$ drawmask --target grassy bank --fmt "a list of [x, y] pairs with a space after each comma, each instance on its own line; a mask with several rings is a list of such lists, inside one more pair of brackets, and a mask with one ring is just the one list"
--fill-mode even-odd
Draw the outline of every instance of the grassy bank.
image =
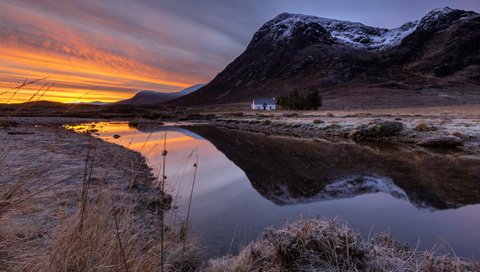
[[158, 181], [154, 179], [144, 158], [138, 153], [116, 145], [105, 142], [87, 134], [79, 134], [65, 130], [57, 124], [36, 122], [3, 124], [0, 128], [0, 140], [2, 144], [0, 152], [0, 235], [0, 271], [195, 271], [200, 267], [199, 256], [200, 251], [191, 243], [185, 240], [185, 232], [162, 223], [163, 214], [170, 207], [171, 197], [163, 193]]
[[311, 139], [325, 139], [329, 141], [353, 141], [357, 142], [372, 141], [417, 145], [427, 147], [453, 147], [465, 154], [480, 154], [480, 127], [478, 107], [470, 107], [437, 108], [411, 109], [395, 109], [371, 111], [366, 110], [360, 111], [351, 110], [330, 112], [324, 111], [290, 111], [258, 112], [250, 111], [225, 113], [221, 114], [217, 113], [215, 117], [204, 122], [219, 127], [266, 134]]
[[211, 261], [207, 271], [213, 272], [230, 271], [380, 271], [480, 271], [480, 262], [468, 260], [448, 255], [441, 256], [432, 251], [424, 252], [415, 250], [397, 241], [388, 234], [380, 234], [366, 240], [346, 225], [333, 220], [327, 221], [315, 219], [311, 220], [298, 220], [277, 230], [271, 229], [266, 230], [259, 238], [248, 245], [236, 256], [228, 256]]

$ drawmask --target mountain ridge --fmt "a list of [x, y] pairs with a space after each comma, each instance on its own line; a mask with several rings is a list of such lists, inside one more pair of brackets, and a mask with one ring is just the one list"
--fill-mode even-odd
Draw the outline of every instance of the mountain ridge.
[[[388, 95], [395, 99], [407, 99], [403, 104], [410, 104], [408, 96], [423, 96], [419, 93], [424, 89], [433, 89], [439, 92], [451, 88], [454, 94], [458, 89], [470, 92], [479, 101], [476, 90], [480, 83], [480, 51], [475, 44], [480, 44], [480, 15], [472, 11], [466, 11], [447, 8], [433, 10], [417, 21], [405, 23], [398, 28], [390, 29], [370, 27], [363, 24], [305, 15], [282, 13], [265, 23], [255, 34], [244, 52], [233, 61], [208, 84], [193, 94], [174, 100], [173, 103], [188, 105], [214, 104], [248, 102], [251, 98], [278, 96], [294, 90], [301, 92], [318, 90], [326, 99], [324, 104], [328, 106], [330, 100], [337, 99], [333, 106], [343, 97], [347, 100], [368, 95], [373, 92], [384, 96], [378, 104], [389, 103]], [[443, 96], [437, 96], [432, 99], [431, 103], [449, 103]], [[405, 90], [405, 98], [399, 90]]]
[[126, 105], [151, 105], [165, 103], [172, 100], [192, 93], [196, 91], [207, 84], [201, 83], [202, 84], [197, 84], [189, 87], [177, 92], [169, 93], [159, 92], [148, 90], [143, 90], [136, 93], [132, 98], [116, 102], [113, 104]]

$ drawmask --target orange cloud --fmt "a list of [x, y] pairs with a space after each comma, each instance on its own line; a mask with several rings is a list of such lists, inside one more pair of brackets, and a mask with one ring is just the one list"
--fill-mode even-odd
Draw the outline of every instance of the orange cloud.
[[[82, 102], [98, 100], [109, 102], [125, 99], [138, 90], [176, 91], [200, 82], [204, 82], [205, 78], [201, 76], [178, 73], [175, 61], [157, 54], [148, 47], [143, 47], [131, 37], [123, 37], [121, 33], [101, 35], [100, 31], [103, 27], [86, 29], [80, 24], [16, 4], [7, 2], [0, 5], [2, 16], [0, 23], [0, 85], [0, 103], [8, 102], [12, 103], [23, 102], [31, 98], [45, 82], [34, 84], [20, 90], [13, 96], [11, 89], [20, 84], [26, 79], [34, 79], [48, 77], [47, 81], [56, 83], [41, 99], [63, 102]], [[118, 22], [114, 22], [113, 26], [118, 26]]]

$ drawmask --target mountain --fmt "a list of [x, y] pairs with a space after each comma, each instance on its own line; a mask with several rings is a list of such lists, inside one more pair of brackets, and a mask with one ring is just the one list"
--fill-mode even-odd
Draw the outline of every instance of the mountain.
[[114, 104], [129, 105], [151, 105], [163, 103], [167, 102], [172, 100], [192, 93], [196, 91], [207, 84], [198, 84], [193, 86], [192, 86], [178, 92], [168, 93], [159, 92], [144, 90], [145, 91], [140, 91], [131, 98], [126, 100], [119, 101]]
[[93, 101], [91, 102], [87, 102], [71, 103], [74, 104], [82, 104], [89, 105], [102, 106], [110, 104], [111, 103], [99, 101]]
[[[357, 23], [296, 14], [282, 13], [263, 25], [254, 35], [246, 50], [230, 64], [207, 85], [196, 92], [173, 102], [187, 105], [198, 104], [247, 102], [253, 98], [274, 97], [295, 90], [302, 92], [318, 90], [324, 98], [324, 104], [332, 106], [359, 106], [370, 103], [390, 104], [394, 105], [422, 103], [455, 103], [470, 99], [480, 101], [479, 89], [480, 82], [480, 15], [475, 12], [444, 8], [432, 10], [420, 20], [407, 23], [395, 29], [376, 28]], [[431, 97], [428, 101], [421, 97]]]

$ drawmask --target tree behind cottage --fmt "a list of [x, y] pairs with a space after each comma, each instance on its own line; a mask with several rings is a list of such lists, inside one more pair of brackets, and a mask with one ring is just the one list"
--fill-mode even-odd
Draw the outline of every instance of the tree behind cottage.
[[277, 99], [277, 104], [282, 108], [296, 110], [315, 110], [322, 106], [322, 97], [320, 96], [318, 91], [312, 91], [306, 94], [306, 95], [298, 93], [297, 91], [293, 91], [288, 94], [284, 96], [279, 96]]

